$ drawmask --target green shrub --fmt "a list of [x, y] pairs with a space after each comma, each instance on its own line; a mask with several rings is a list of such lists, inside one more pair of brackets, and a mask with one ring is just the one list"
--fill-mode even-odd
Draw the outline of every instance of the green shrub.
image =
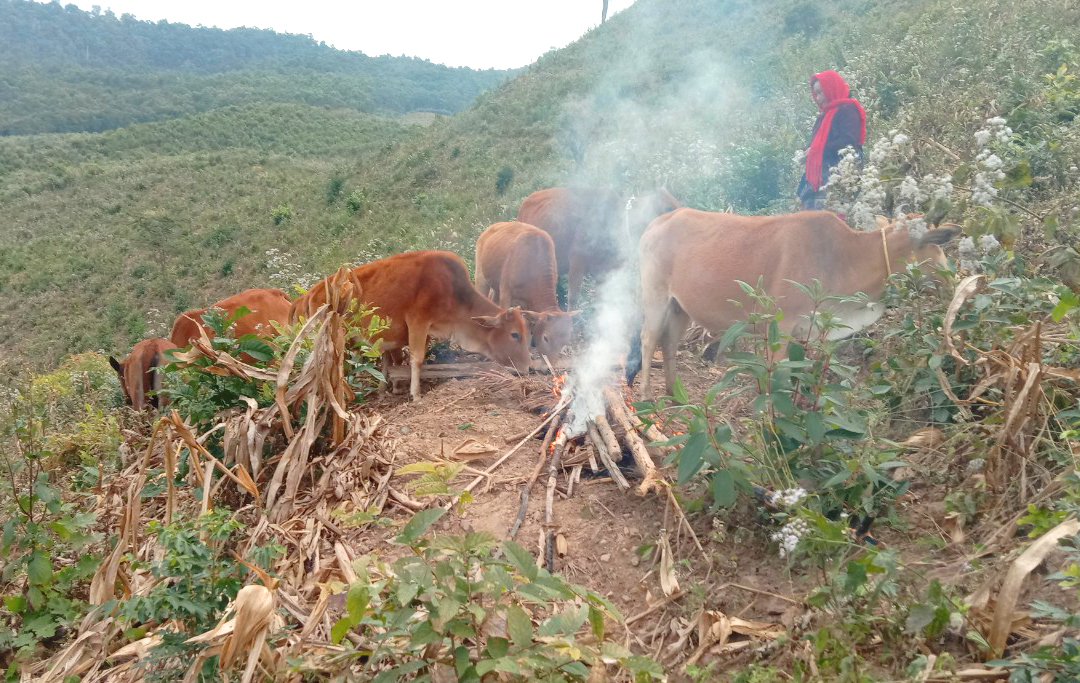
[[496, 194], [501, 196], [506, 192], [512, 182], [514, 177], [514, 170], [508, 166], [503, 166], [498, 172], [496, 176], [495, 187]]
[[362, 646], [347, 645], [347, 659], [362, 666], [365, 677], [377, 674], [381, 681], [412, 680], [422, 673], [434, 678], [437, 671], [454, 672], [458, 681], [478, 680], [495, 673], [509, 681], [574, 681], [582, 683], [605, 671], [609, 661], [642, 683], [663, 679], [663, 669], [646, 657], [634, 656], [611, 638], [606, 625], [609, 619], [622, 620], [615, 607], [599, 594], [567, 582], [537, 566], [531, 553], [509, 541], [500, 544], [488, 533], [471, 533], [463, 537], [438, 536], [426, 541], [423, 534], [446, 512], [438, 508], [418, 512], [396, 539], [411, 552], [388, 567], [368, 560], [355, 563], [359, 579], [348, 588], [345, 613], [332, 627], [334, 643], [344, 643], [347, 633], [359, 637]]
[[271, 209], [271, 215], [274, 225], [280, 225], [288, 221], [292, 218], [293, 214], [292, 208], [286, 203], [277, 206]]
[[367, 199], [363, 189], [356, 189], [349, 194], [346, 200], [346, 207], [350, 214], [359, 214], [364, 210], [367, 204]]

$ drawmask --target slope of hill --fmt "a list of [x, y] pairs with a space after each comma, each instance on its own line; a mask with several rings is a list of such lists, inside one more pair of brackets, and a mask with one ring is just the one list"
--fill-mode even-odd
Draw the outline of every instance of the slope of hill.
[[282, 102], [357, 109], [364, 112], [394, 114], [426, 109], [450, 115], [469, 105], [478, 94], [504, 80], [510, 72], [447, 67], [424, 60], [404, 57], [370, 57], [359, 52], [337, 50], [306, 36], [245, 28], [227, 30], [138, 20], [134, 16], [84, 12], [73, 6], [22, 0], [1, 0], [0, 9], [0, 135], [108, 130], [132, 123], [168, 119], [234, 104]]
[[[789, 210], [797, 174], [790, 157], [805, 144], [814, 113], [805, 85], [809, 74], [829, 67], [842, 70], [869, 111], [870, 143], [896, 127], [913, 135], [918, 173], [958, 170], [957, 158], [974, 156], [973, 134], [987, 117], [1005, 113], [1019, 135], [1018, 152], [1029, 159], [1033, 182], [1015, 198], [1061, 211], [1060, 225], [1069, 226], [1078, 186], [1066, 170], [1080, 148], [1080, 134], [1068, 107], [1076, 103], [1075, 85], [1055, 85], [1043, 77], [1079, 58], [1068, 38], [1078, 25], [1078, 9], [1064, 0], [1025, 0], [1001, 11], [990, 0], [959, 7], [943, 0], [917, 0], [901, 5], [852, 0], [834, 3], [681, 0], [661, 3], [643, 0], [565, 49], [547, 54], [519, 77], [481, 96], [470, 110], [425, 128], [399, 131], [354, 114], [323, 110], [247, 107], [107, 133], [3, 141], [0, 156], [13, 170], [0, 178], [6, 213], [0, 281], [6, 300], [0, 329], [10, 349], [52, 359], [83, 348], [122, 348], [156, 327], [145, 323], [149, 309], [164, 320], [180, 309], [291, 273], [325, 274], [346, 261], [360, 261], [410, 248], [450, 248], [470, 259], [474, 239], [487, 224], [513, 215], [521, 198], [535, 188], [567, 182], [603, 182], [630, 193], [664, 183], [689, 206], [757, 212]], [[166, 217], [161, 249], [146, 241]], [[274, 223], [273, 209], [291, 215]], [[149, 287], [146, 273], [157, 273], [157, 284]], [[282, 253], [268, 260], [269, 247]]]

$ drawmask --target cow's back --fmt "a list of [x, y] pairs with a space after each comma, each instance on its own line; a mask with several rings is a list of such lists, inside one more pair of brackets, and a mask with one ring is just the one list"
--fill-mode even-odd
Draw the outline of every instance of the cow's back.
[[569, 270], [570, 255], [578, 242], [579, 249], [586, 245], [606, 247], [612, 236], [612, 229], [618, 216], [620, 199], [614, 191], [606, 188], [577, 188], [557, 187], [536, 191], [525, 198], [520, 206], [517, 219], [521, 222], [532, 225], [548, 233], [553, 240], [559, 274], [564, 274]]
[[494, 224], [483, 233], [477, 243], [477, 272], [483, 271], [483, 279], [500, 294], [496, 299], [501, 307], [519, 306], [527, 310], [538, 311], [557, 310], [556, 288], [557, 270], [554, 244], [549, 234], [539, 228], [519, 221]]
[[[844, 285], [845, 263], [851, 251], [848, 244], [855, 239], [853, 232], [833, 214], [826, 212], [803, 212], [779, 216], [758, 217], [680, 209], [655, 220], [643, 235], [639, 246], [643, 283], [648, 280], [650, 286], [662, 286], [693, 319], [711, 329], [722, 329], [751, 310], [753, 303], [737, 283], [742, 281], [756, 287], [760, 278], [764, 290], [779, 298], [779, 307], [792, 315], [801, 314], [809, 301], [788, 280], [808, 285], [816, 277], [828, 292]], [[732, 300], [744, 304], [741, 309]]]
[[399, 254], [358, 267], [352, 271], [363, 292], [362, 299], [365, 304], [376, 308], [376, 315], [390, 320], [390, 327], [380, 336], [388, 350], [406, 345], [408, 341], [408, 324], [421, 319], [430, 323], [433, 336], [443, 336], [447, 329], [464, 316], [489, 315], [499, 310], [495, 304], [478, 293], [471, 283], [465, 262], [454, 253], [438, 251], [421, 251]]
[[[250, 334], [268, 336], [274, 333], [272, 322], [287, 324], [292, 303], [281, 289], [273, 288], [258, 288], [244, 291], [221, 300], [209, 307], [222, 309], [225, 313], [225, 317], [230, 317], [243, 306], [250, 312], [236, 320], [232, 335], [237, 338]], [[174, 323], [171, 338], [172, 342], [179, 347], [187, 346], [199, 337], [199, 329], [203, 327], [209, 338], [214, 335], [202, 322], [201, 317], [208, 309], [201, 309], [180, 314]]]

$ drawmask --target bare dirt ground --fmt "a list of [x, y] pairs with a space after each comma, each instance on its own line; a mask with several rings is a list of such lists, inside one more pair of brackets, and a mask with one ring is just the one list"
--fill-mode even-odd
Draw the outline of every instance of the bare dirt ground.
[[[727, 527], [707, 513], [687, 515], [702, 549], [680, 523], [666, 494], [621, 492], [605, 473], [591, 474], [587, 464], [580, 482], [567, 497], [565, 473], [560, 475], [554, 510], [555, 525], [567, 542], [567, 554], [555, 558], [555, 571], [611, 599], [626, 618], [656, 608], [633, 624], [627, 638], [652, 654], [676, 638], [671, 629], [673, 617], [687, 617], [702, 608], [749, 620], [780, 624], [800, 594], [800, 577], [792, 576], [778, 556], [760, 516], [750, 506], [729, 514]], [[544, 418], [525, 407], [536, 402], [535, 391], [551, 391], [552, 377], [533, 375], [526, 380], [478, 377], [423, 384], [423, 399], [417, 404], [398, 394], [376, 397], [370, 407], [385, 418], [396, 440], [397, 466], [414, 462], [451, 459], [455, 449], [469, 438], [494, 447], [495, 455], [468, 462], [470, 467], [483, 470], [517, 443], [506, 440], [536, 428]], [[458, 518], [445, 517], [439, 529], [446, 532], [483, 531], [505, 540], [520, 508], [520, 492], [540, 457], [542, 430], [494, 471], [489, 479], [474, 489], [475, 499]], [[524, 521], [514, 540], [537, 555], [544, 532], [544, 491], [548, 474], [546, 465], [533, 487]], [[723, 372], [691, 353], [681, 353], [680, 374], [692, 398], [701, 399]], [[683, 595], [666, 603], [660, 582], [658, 542], [666, 534], [673, 552], [674, 568]], [[638, 476], [629, 457], [624, 457], [625, 473], [632, 487]], [[460, 488], [476, 476], [465, 471], [454, 484]], [[387, 540], [397, 532], [390, 528], [382, 533]], [[661, 370], [655, 368], [654, 380], [661, 381]], [[399, 524], [408, 516], [397, 510]], [[395, 485], [407, 486], [405, 477]], [[355, 548], [360, 553], [373, 548]]]

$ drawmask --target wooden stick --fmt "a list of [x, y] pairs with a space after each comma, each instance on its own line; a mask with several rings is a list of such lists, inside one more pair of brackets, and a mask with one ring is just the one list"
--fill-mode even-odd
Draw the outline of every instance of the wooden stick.
[[540, 454], [536, 464], [527, 481], [523, 485], [520, 494], [520, 501], [519, 510], [514, 522], [508, 533], [507, 539], [512, 541], [523, 522], [527, 510], [529, 497], [531, 489], [542, 469], [553, 434], [558, 427], [560, 420], [555, 418], [549, 426], [540, 450]]
[[575, 483], [580, 480], [580, 478], [583, 466], [580, 464], [574, 466], [568, 479], [567, 489], [566, 494], [567, 498], [572, 496]]
[[605, 389], [605, 394], [610, 412], [615, 420], [624, 430], [624, 440], [643, 475], [643, 480], [636, 490], [637, 494], [641, 496], [660, 486], [660, 477], [651, 456], [648, 452], [643, 441], [634, 428], [628, 416], [624, 405], [614, 391], [610, 389]]
[[[485, 474], [490, 474], [496, 469], [523, 445], [565, 409], [569, 402], [568, 396], [564, 396], [560, 402], [546, 419], [505, 454], [485, 470]], [[480, 483], [484, 480], [485, 476], [478, 476], [463, 489], [470, 492]]]
[[618, 462], [622, 460], [622, 450], [612, 428], [605, 415], [601, 414], [593, 417], [593, 421], [611, 460]]
[[545, 513], [546, 545], [546, 567], [550, 572], [554, 572], [554, 558], [555, 530], [553, 509], [554, 495], [560, 466], [567, 442], [566, 431], [560, 433], [555, 445], [554, 453], [549, 463]]
[[621, 491], [625, 491], [629, 489], [629, 484], [611, 457], [595, 424], [591, 421], [588, 426], [588, 437], [594, 448], [608, 472], [609, 476], [616, 484]]

